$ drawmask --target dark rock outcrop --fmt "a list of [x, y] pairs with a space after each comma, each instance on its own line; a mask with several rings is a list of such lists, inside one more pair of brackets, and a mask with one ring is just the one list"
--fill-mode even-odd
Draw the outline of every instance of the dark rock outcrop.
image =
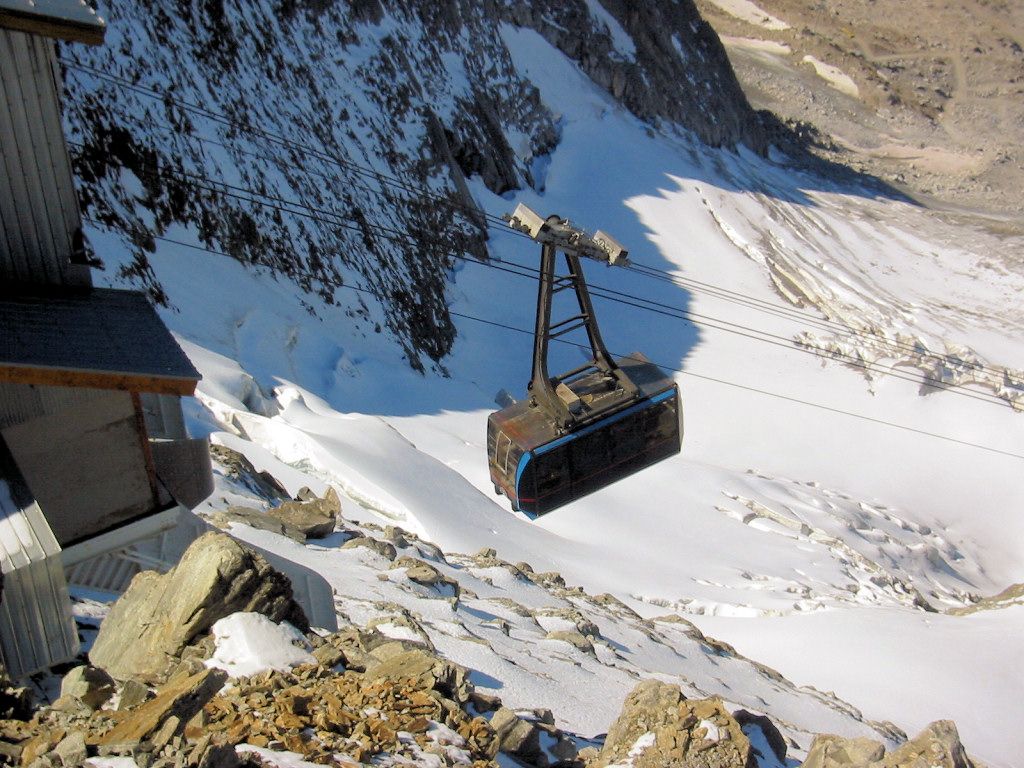
[[[66, 114], [83, 214], [97, 226], [114, 234], [129, 255], [114, 276], [148, 290], [155, 302], [173, 304], [149, 258], [169, 233], [191, 231], [200, 246], [288, 279], [328, 304], [340, 304], [357, 332], [390, 332], [415, 369], [438, 368], [454, 342], [455, 330], [445, 293], [456, 258], [487, 258], [487, 221], [472, 197], [466, 178], [477, 177], [495, 194], [544, 185], [537, 170], [559, 142], [558, 104], [544, 104], [536, 86], [516, 69], [502, 29], [508, 23], [537, 31], [636, 116], [653, 124], [689, 129], [713, 146], [744, 142], [760, 151], [765, 142], [719, 43], [690, 0], [600, 0], [604, 7], [579, 0], [504, 0], [482, 3], [394, 0], [374, 2], [223, 0], [207, 5], [145, 1], [109, 5], [106, 45], [74, 51], [75, 60], [65, 64]], [[625, 54], [616, 47], [617, 37], [629, 38]]]
[[759, 118], [746, 101], [719, 38], [701, 17], [693, 1], [635, 3], [628, 0], [597, 0], [628, 37], [633, 51], [622, 51], [616, 44], [616, 34], [603, 19], [592, 14], [585, 0], [513, 0], [504, 4], [503, 16], [513, 23], [536, 31], [577, 64], [594, 81], [643, 121], [667, 122], [693, 131], [711, 146], [733, 146], [741, 142], [760, 152], [766, 151], [767, 143]]

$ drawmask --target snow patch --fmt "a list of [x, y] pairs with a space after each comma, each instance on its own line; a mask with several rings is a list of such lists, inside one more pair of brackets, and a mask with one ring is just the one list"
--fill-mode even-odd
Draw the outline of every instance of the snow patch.
[[705, 730], [705, 740], [715, 743], [721, 740], [722, 736], [719, 727], [714, 723], [706, 719], [702, 719], [697, 726]]
[[632, 38], [621, 25], [603, 6], [599, 0], [586, 0], [591, 15], [600, 23], [606, 27], [611, 38], [616, 51], [629, 60], [635, 59], [636, 53], [635, 44]]
[[746, 22], [769, 30], [780, 31], [791, 28], [789, 24], [769, 14], [754, 3], [747, 0], [710, 0], [711, 3], [726, 13]]
[[855, 98], [859, 96], [859, 89], [853, 79], [836, 66], [828, 64], [810, 55], [804, 55], [803, 62], [812, 64], [818, 76], [829, 82], [830, 86], [847, 95]]
[[250, 612], [239, 612], [219, 620], [212, 627], [216, 650], [212, 658], [206, 661], [207, 666], [225, 670], [231, 677], [246, 677], [271, 669], [281, 671], [306, 663], [316, 663], [316, 659], [309, 651], [309, 643], [300, 631], [286, 622], [277, 625], [264, 615]]

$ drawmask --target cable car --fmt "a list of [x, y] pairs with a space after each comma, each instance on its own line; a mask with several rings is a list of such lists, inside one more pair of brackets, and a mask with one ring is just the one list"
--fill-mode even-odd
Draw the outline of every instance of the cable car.
[[[487, 439], [490, 475], [495, 491], [508, 497], [513, 509], [537, 517], [614, 483], [680, 451], [683, 431], [681, 401], [677, 384], [639, 352], [616, 360], [610, 358], [601, 336], [578, 257], [583, 256], [612, 265], [628, 265], [628, 252], [611, 237], [599, 231], [592, 237], [555, 215], [544, 219], [521, 203], [507, 220], [514, 229], [525, 232], [542, 244], [541, 265], [533, 355], [533, 372], [528, 387], [528, 397], [489, 415]], [[586, 331], [591, 356], [585, 364], [556, 376], [548, 375], [547, 356], [550, 341], [581, 329]], [[552, 324], [551, 320], [553, 294], [572, 289], [580, 311]], [[568, 273], [556, 276], [557, 253], [564, 255]]]

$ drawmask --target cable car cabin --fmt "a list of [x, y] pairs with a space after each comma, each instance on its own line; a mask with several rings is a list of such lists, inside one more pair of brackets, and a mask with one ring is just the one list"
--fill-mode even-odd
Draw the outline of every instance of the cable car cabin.
[[537, 517], [598, 490], [680, 451], [683, 428], [681, 404], [677, 385], [639, 353], [617, 361], [618, 370], [635, 385], [635, 392], [628, 395], [600, 372], [564, 382], [565, 388], [559, 387], [560, 398], [571, 401], [579, 417], [570, 432], [559, 429], [542, 407], [525, 400], [491, 414], [488, 420], [488, 446], [490, 473], [495, 489], [508, 497], [514, 509]]

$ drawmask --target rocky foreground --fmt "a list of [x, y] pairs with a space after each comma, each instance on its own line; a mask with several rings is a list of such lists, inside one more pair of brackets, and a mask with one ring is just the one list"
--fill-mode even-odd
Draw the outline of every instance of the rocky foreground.
[[[82, 765], [203, 768], [289, 764], [365, 765], [594, 767], [773, 768], [798, 764], [787, 756], [789, 741], [768, 716], [732, 707], [720, 697], [689, 699], [678, 685], [647, 678], [636, 685], [606, 737], [591, 741], [560, 729], [551, 710], [511, 710], [497, 697], [475, 689], [470, 670], [436, 652], [428, 637], [398, 639], [382, 632], [381, 622], [346, 626], [326, 636], [311, 630], [287, 580], [260, 556], [226, 534], [211, 532], [196, 541], [168, 574], [140, 573], [104, 619], [86, 662], [67, 671], [59, 697], [49, 705], [34, 707], [28, 690], [7, 684], [0, 705], [0, 762], [37, 768]], [[971, 768], [953, 723], [942, 720], [889, 753], [881, 742], [866, 738], [815, 737], [802, 765], [815, 768]], [[264, 640], [284, 626], [292, 660], [253, 674], [230, 676], [221, 654], [226, 622], [243, 616]], [[443, 586], [459, 594], [431, 564], [406, 557], [401, 565], [424, 585]], [[580, 620], [576, 631], [562, 630], [557, 639], [574, 646], [593, 646], [599, 639], [597, 627]], [[394, 543], [363, 535], [351, 543], [395, 556]], [[294, 511], [326, 515], [323, 500], [312, 498]], [[501, 563], [490, 549], [477, 558]], [[412, 536], [392, 531], [392, 538]]]

